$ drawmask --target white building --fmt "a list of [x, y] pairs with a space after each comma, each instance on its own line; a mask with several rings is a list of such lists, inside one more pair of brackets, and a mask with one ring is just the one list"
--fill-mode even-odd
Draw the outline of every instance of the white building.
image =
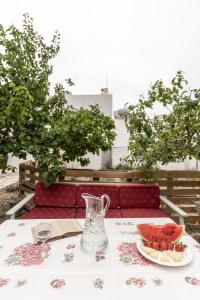
[[129, 135], [126, 128], [124, 118], [115, 115], [115, 113], [114, 112], [114, 116], [115, 126], [116, 127], [115, 131], [117, 135], [116, 136], [112, 150], [112, 167], [114, 168], [119, 164], [121, 159], [127, 155], [129, 139]]
[[100, 109], [104, 114], [108, 116], [112, 116], [113, 106], [113, 98], [112, 94], [109, 94], [107, 88], [103, 88], [105, 89], [102, 89], [100, 94], [83, 95], [79, 95], [67, 94], [66, 97], [68, 101], [68, 104], [72, 105], [76, 108], [81, 108], [79, 107], [87, 108], [91, 105], [98, 104]]

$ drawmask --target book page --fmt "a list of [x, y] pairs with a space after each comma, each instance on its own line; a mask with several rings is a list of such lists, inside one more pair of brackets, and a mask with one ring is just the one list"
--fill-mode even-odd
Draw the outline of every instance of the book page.
[[72, 219], [68, 219], [64, 220], [59, 220], [54, 222], [53, 224], [55, 229], [54, 228], [56, 235], [60, 236], [66, 234], [66, 233], [70, 233], [81, 232], [83, 229], [81, 225], [76, 220]]
[[[64, 236], [69, 236], [77, 233], [78, 234], [82, 232], [83, 230], [82, 226], [79, 223], [79, 222], [73, 219], [68, 219], [64, 220], [59, 220], [52, 223], [51, 222], [52, 228], [52, 232], [50, 240], [52, 240], [58, 237], [62, 238]], [[37, 235], [38, 229], [37, 231], [37, 226], [36, 226], [31, 229], [33, 237], [34, 243], [35, 244], [39, 243], [38, 242]]]

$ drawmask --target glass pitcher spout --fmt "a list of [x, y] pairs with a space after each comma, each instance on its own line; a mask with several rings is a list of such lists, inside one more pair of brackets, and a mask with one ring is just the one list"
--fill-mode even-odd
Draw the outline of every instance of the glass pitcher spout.
[[[110, 200], [109, 196], [105, 194], [100, 197], [99, 197], [84, 193], [81, 197], [85, 200], [86, 206], [86, 214], [84, 227], [82, 236], [81, 241], [81, 247], [84, 252], [89, 253], [96, 253], [96, 252], [105, 250], [108, 244], [108, 240], [105, 229], [104, 222], [104, 218], [108, 209], [110, 204]], [[106, 200], [106, 204], [105, 205], [104, 200]]]

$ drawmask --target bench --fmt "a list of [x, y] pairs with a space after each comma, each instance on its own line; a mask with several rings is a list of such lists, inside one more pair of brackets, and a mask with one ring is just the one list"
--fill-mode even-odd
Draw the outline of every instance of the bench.
[[30, 194], [7, 212], [6, 215], [13, 219], [17, 211], [23, 207], [28, 201], [33, 200], [35, 207], [22, 217], [26, 219], [51, 219], [74, 218], [85, 218], [85, 200], [80, 196], [84, 193], [88, 193], [96, 196], [100, 196], [106, 193], [110, 198], [110, 206], [106, 216], [108, 218], [153, 218], [168, 217], [168, 215], [161, 210], [160, 207], [161, 202], [167, 206], [179, 216], [179, 223], [184, 224], [184, 218], [187, 217], [187, 213], [186, 213], [171, 202], [165, 197], [160, 195], [160, 190], [158, 184], [144, 184], [96, 183], [55, 183], [49, 187], [45, 187], [44, 184], [39, 182], [35, 187], [35, 193]]

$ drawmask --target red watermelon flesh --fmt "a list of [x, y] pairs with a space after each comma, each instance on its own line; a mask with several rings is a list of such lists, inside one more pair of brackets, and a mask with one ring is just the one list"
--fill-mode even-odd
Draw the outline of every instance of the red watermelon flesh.
[[157, 225], [145, 223], [146, 224], [138, 224], [137, 227], [138, 232], [141, 236], [143, 240], [148, 241], [154, 241], [159, 242], [164, 241], [173, 243], [179, 240], [182, 236], [185, 230], [185, 226], [183, 225], [178, 225], [175, 223], [168, 223], [164, 225]]

